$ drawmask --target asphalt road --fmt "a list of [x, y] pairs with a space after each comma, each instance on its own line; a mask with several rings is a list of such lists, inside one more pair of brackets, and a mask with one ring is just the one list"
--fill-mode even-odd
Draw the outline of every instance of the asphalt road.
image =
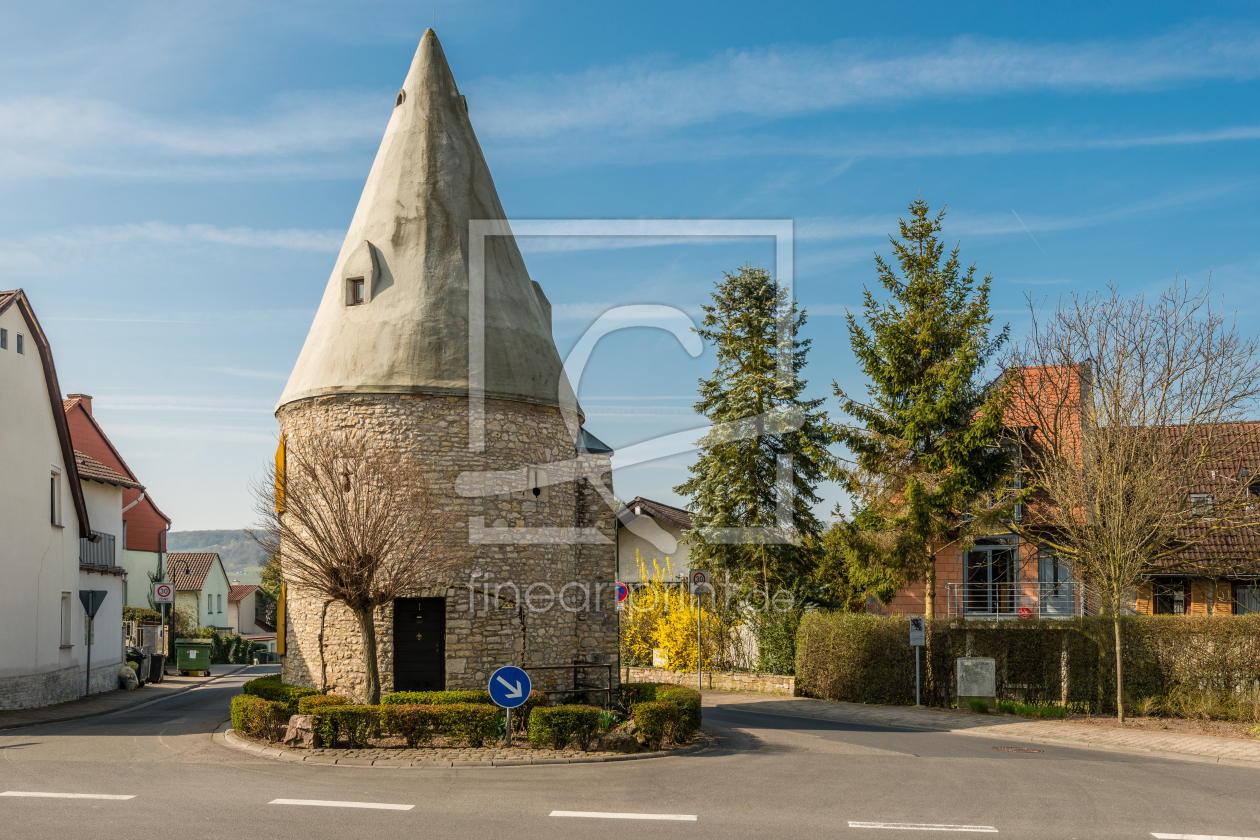
[[[1260, 770], [1046, 746], [1041, 753], [1015, 753], [994, 749], [1006, 745], [994, 739], [833, 723], [728, 709], [706, 709], [705, 724], [723, 746], [694, 756], [591, 765], [447, 769], [390, 769], [295, 765], [251, 756], [213, 743], [210, 735], [227, 717], [228, 701], [246, 679], [273, 668], [257, 668], [152, 705], [97, 718], [0, 733], [0, 838], [88, 838], [174, 836], [177, 840], [356, 839], [360, 837], [531, 840], [535, 838], [758, 838], [882, 838], [998, 836], [1022, 838], [1260, 837]], [[276, 799], [393, 805], [399, 809], [272, 803]], [[552, 816], [553, 812], [690, 817], [694, 820]], [[14, 796], [4, 792], [132, 796], [127, 800]]]

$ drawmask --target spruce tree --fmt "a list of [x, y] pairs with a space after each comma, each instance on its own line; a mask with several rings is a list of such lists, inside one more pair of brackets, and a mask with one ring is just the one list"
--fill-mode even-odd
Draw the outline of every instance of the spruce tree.
[[[691, 479], [674, 489], [692, 500], [691, 563], [724, 574], [747, 589], [758, 585], [769, 595], [773, 586], [797, 592], [805, 585], [818, 553], [816, 538], [822, 527], [812, 508], [819, 500], [815, 489], [832, 467], [827, 418], [819, 409], [824, 401], [802, 399], [806, 382], [801, 376], [811, 342], [796, 338], [807, 317], [763, 268], [744, 266], [718, 283], [697, 333], [714, 347], [718, 362], [711, 378], [701, 379], [696, 410], [714, 424], [702, 442], [697, 461], [690, 468]], [[778, 538], [770, 542], [742, 541], [716, 535], [715, 529], [777, 529]], [[791, 526], [779, 522], [778, 513], [781, 498], [791, 511]], [[783, 474], [779, 465], [790, 462], [790, 473]]]
[[877, 277], [888, 298], [880, 302], [868, 288], [864, 290], [864, 327], [851, 312], [846, 320], [856, 361], [868, 380], [868, 402], [856, 401], [833, 382], [842, 409], [855, 422], [836, 427], [837, 436], [852, 455], [837, 466], [837, 477], [854, 499], [854, 515], [838, 524], [850, 580], [886, 603], [905, 584], [922, 581], [926, 586], [925, 611], [930, 618], [935, 610], [935, 554], [951, 543], [1000, 526], [1011, 501], [994, 494], [1009, 472], [1009, 458], [1000, 446], [1001, 422], [1008, 395], [1000, 379], [989, 387], [984, 377], [988, 362], [1008, 338], [1009, 326], [991, 339], [989, 299], [992, 274], [977, 282], [975, 265], [962, 272], [958, 246], [946, 256], [938, 238], [945, 212], [932, 217], [922, 197], [910, 204], [910, 219], [900, 221], [900, 240], [889, 237], [900, 273], [877, 254]]

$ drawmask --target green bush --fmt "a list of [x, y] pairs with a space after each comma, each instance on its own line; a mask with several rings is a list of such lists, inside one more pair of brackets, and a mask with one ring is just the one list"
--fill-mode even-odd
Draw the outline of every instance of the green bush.
[[675, 735], [675, 740], [683, 742], [688, 740], [699, 731], [702, 720], [702, 697], [699, 691], [687, 687], [677, 686], [659, 688], [656, 693], [657, 701], [672, 702], [681, 707], [683, 712], [679, 728]]
[[335, 747], [339, 738], [344, 738], [350, 748], [366, 748], [371, 738], [381, 736], [381, 711], [379, 706], [325, 706], [318, 711], [318, 718], [320, 722], [322, 743], [328, 747]]
[[1028, 704], [1013, 701], [999, 700], [997, 704], [997, 712], [1028, 717], [1047, 719], [1060, 719], [1065, 717], [1067, 710], [1061, 706], [1048, 706]]
[[381, 723], [385, 730], [404, 739], [409, 747], [426, 746], [431, 742], [434, 736], [441, 733], [443, 726], [443, 712], [448, 706], [408, 704], [381, 705]]
[[587, 750], [591, 742], [598, 734], [601, 711], [598, 707], [579, 705], [562, 705], [535, 708], [530, 715], [528, 729], [530, 743], [536, 748], [550, 747], [557, 750], [565, 749], [571, 742], [575, 742], [581, 750]]
[[653, 701], [657, 699], [657, 691], [662, 688], [670, 688], [673, 684], [665, 683], [639, 682], [624, 682], [619, 684], [619, 701], [622, 708], [628, 710], [636, 703]]
[[988, 714], [990, 710], [988, 702], [986, 700], [978, 699], [970, 699], [968, 702], [968, 707], [971, 712], [979, 714]]
[[287, 723], [289, 716], [287, 704], [264, 700], [250, 695], [238, 695], [232, 698], [231, 707], [231, 716], [233, 728], [246, 736], [274, 741], [277, 727]]
[[657, 749], [664, 744], [675, 740], [683, 720], [685, 712], [679, 704], [667, 701], [648, 701], [635, 704], [631, 709], [631, 715], [650, 748]]
[[301, 698], [318, 694], [315, 689], [290, 686], [284, 685], [281, 681], [280, 675], [270, 675], [246, 682], [242, 687], [242, 693], [259, 697], [263, 699], [287, 704], [291, 714], [298, 714], [298, 702]]
[[487, 741], [495, 741], [502, 729], [502, 710], [497, 706], [478, 703], [457, 703], [438, 706], [442, 710], [441, 725], [441, 733], [450, 741], [461, 741], [474, 748], [479, 748]]
[[527, 731], [530, 718], [534, 709], [549, 705], [548, 697], [540, 691], [532, 690], [523, 705], [512, 709], [512, 726], [514, 732], [523, 733]]
[[335, 695], [314, 694], [297, 698], [297, 714], [307, 715], [318, 714], [320, 709], [331, 706], [343, 706], [354, 705], [353, 701], [347, 698]]
[[381, 698], [381, 705], [445, 705], [459, 703], [493, 704], [489, 691], [483, 690], [470, 690], [466, 691], [401, 691], [388, 694]]
[[123, 621], [137, 621], [145, 623], [161, 623], [161, 613], [155, 610], [147, 608], [131, 607], [123, 607]]

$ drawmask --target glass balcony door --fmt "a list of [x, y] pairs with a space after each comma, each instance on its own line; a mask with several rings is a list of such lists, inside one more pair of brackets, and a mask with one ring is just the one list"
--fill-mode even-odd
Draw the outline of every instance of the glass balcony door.
[[965, 602], [965, 613], [993, 615], [1015, 614], [1018, 608], [1018, 549], [1013, 540], [981, 540], [966, 553], [966, 574], [967, 592]]

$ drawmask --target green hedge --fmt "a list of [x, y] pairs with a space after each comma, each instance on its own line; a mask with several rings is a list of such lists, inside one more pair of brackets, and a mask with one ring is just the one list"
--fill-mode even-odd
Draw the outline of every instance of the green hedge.
[[631, 709], [631, 715], [650, 748], [656, 749], [667, 742], [680, 740], [680, 729], [684, 727], [685, 709], [677, 703], [669, 701], [648, 701], [635, 704]]
[[[1053, 620], [992, 621], [939, 619], [927, 622], [928, 643], [922, 663], [923, 699], [928, 705], [948, 706], [956, 696], [956, 658], [968, 655], [995, 658], [998, 698], [1033, 705], [1062, 705], [1065, 695], [1068, 708], [1103, 713], [1115, 712], [1114, 626], [1110, 616]], [[1256, 616], [1127, 616], [1121, 618], [1126, 694], [1129, 712], [1260, 722], [1260, 617]], [[852, 702], [906, 705], [914, 703], [914, 651], [909, 645], [909, 617], [812, 612], [802, 619], [797, 646], [797, 689], [804, 695]]]
[[344, 739], [350, 748], [364, 748], [368, 746], [370, 739], [381, 735], [382, 731], [380, 706], [326, 706], [319, 710], [318, 714], [321, 730], [321, 741], [325, 747], [336, 747], [339, 739]]
[[656, 693], [657, 701], [672, 702], [679, 706], [683, 712], [678, 730], [675, 734], [675, 740], [682, 742], [689, 740], [700, 728], [702, 720], [702, 694], [695, 689], [679, 686], [660, 687]]
[[438, 707], [442, 710], [441, 728], [444, 735], [449, 739], [459, 740], [474, 748], [481, 747], [487, 741], [495, 741], [501, 732], [503, 712], [498, 706], [477, 703], [455, 703]]
[[271, 701], [284, 703], [288, 705], [290, 714], [298, 714], [298, 702], [301, 698], [319, 694], [314, 688], [304, 688], [284, 685], [281, 681], [280, 675], [270, 675], [246, 682], [242, 687], [242, 693]]
[[233, 728], [246, 736], [274, 741], [277, 727], [287, 723], [289, 716], [287, 704], [269, 701], [250, 695], [238, 695], [232, 698], [231, 707], [231, 717]]
[[381, 723], [385, 730], [404, 739], [409, 748], [429, 745], [435, 735], [440, 734], [442, 730], [444, 706], [436, 705], [402, 704], [381, 705]]
[[591, 742], [598, 734], [601, 708], [582, 705], [560, 705], [535, 708], [530, 715], [528, 729], [530, 744], [537, 748], [550, 747], [560, 751], [575, 742], [581, 750], [587, 750]]
[[667, 683], [637, 682], [621, 682], [619, 686], [619, 700], [622, 708], [628, 710], [636, 703], [653, 701], [657, 699], [657, 693], [659, 689], [673, 687], [673, 684]]
[[297, 701], [298, 714], [306, 715], [317, 714], [323, 707], [355, 705], [352, 700], [338, 695], [329, 695], [316, 694], [300, 697]]
[[380, 702], [381, 706], [392, 705], [444, 705], [458, 703], [493, 704], [489, 691], [483, 690], [470, 690], [466, 691], [401, 691], [388, 694], [382, 697]]

